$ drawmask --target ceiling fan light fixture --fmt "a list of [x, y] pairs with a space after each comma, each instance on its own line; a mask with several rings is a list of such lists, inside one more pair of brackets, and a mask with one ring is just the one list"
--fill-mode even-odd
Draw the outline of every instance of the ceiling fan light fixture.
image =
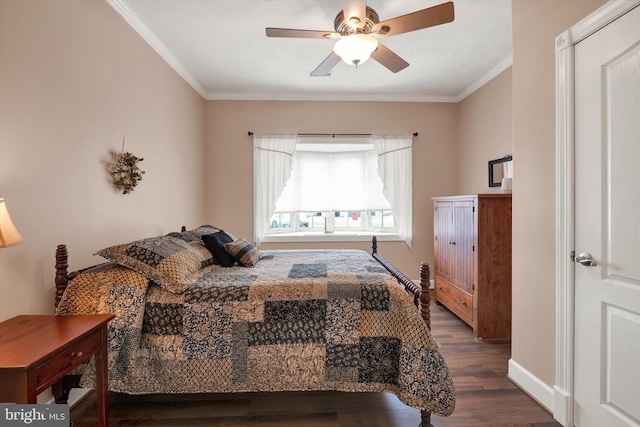
[[351, 29], [356, 29], [359, 25], [361, 21], [360, 20], [358, 17], [351, 17], [348, 22], [349, 27], [353, 28]]
[[376, 38], [370, 35], [364, 34], [354, 34], [341, 38], [335, 45], [333, 50], [345, 63], [352, 65], [358, 65], [364, 63], [376, 49], [378, 45], [378, 42]]

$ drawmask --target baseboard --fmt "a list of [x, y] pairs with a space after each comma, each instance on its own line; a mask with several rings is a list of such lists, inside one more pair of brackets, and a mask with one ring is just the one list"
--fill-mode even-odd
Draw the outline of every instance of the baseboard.
[[554, 401], [554, 392], [553, 388], [549, 386], [512, 359], [510, 359], [508, 365], [508, 378], [526, 393], [535, 400], [548, 411], [553, 415]]
[[573, 425], [573, 400], [572, 396], [565, 391], [554, 385], [554, 397], [553, 416], [558, 422], [564, 426], [569, 426]]

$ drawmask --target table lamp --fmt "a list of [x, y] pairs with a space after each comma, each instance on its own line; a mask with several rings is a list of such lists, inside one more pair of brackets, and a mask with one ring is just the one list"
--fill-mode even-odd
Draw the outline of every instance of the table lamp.
[[2, 198], [0, 198], [0, 248], [16, 245], [22, 242], [22, 237], [15, 227], [12, 221], [6, 206], [5, 200]]

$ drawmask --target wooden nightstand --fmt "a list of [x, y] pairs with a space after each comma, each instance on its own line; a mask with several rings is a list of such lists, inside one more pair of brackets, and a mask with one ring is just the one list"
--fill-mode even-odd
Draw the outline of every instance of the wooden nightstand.
[[96, 389], [98, 401], [98, 415], [100, 426], [108, 427], [108, 390], [107, 323], [116, 316], [110, 314], [66, 316], [46, 315], [20, 315], [0, 323], [0, 402], [37, 404], [37, 395], [58, 381], [75, 368], [95, 355], [96, 369]]

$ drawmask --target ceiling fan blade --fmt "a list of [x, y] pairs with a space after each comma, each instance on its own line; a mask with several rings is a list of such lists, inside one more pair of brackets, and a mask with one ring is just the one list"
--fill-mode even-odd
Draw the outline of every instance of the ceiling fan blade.
[[343, 11], [345, 22], [349, 23], [350, 18], [356, 17], [359, 21], [358, 26], [363, 26], [366, 21], [366, 0], [343, 0]]
[[330, 71], [334, 68], [333, 67], [339, 63], [341, 59], [335, 52], [331, 52], [331, 53], [314, 71], [309, 74], [314, 77], [319, 76], [326, 76], [330, 75]]
[[440, 5], [418, 11], [384, 21], [377, 24], [372, 28], [372, 33], [377, 33], [376, 37], [382, 38], [430, 27], [454, 21], [454, 9], [453, 2], [448, 2]]
[[378, 43], [378, 47], [370, 56], [391, 71], [395, 73], [400, 71], [409, 66], [409, 63], [404, 60], [381, 43]]
[[324, 39], [328, 38], [330, 39], [339, 38], [341, 35], [338, 33], [331, 31], [324, 31], [308, 30], [296, 29], [274, 28], [266, 28], [266, 33], [267, 37], [276, 37], [299, 38], [315, 38]]

